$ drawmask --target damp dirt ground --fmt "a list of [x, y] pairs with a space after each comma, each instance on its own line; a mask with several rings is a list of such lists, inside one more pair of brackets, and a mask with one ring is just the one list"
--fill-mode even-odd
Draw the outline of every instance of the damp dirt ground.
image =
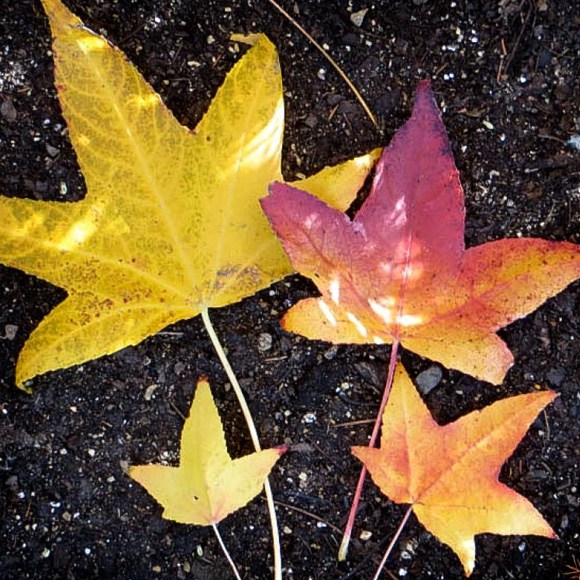
[[[229, 39], [233, 32], [265, 31], [279, 49], [285, 89], [286, 117], [284, 172], [291, 179], [386, 144], [408, 117], [414, 88], [420, 79], [432, 79], [465, 189], [467, 214], [466, 241], [468, 247], [511, 235], [579, 242], [579, 152], [569, 140], [579, 133], [579, 15], [574, 0], [433, 1], [290, 1], [284, 5], [331, 54], [362, 93], [380, 121], [381, 132], [372, 125], [348, 88], [311, 44], [264, 0], [71, 0], [66, 3], [92, 28], [123, 49], [184, 125], [195, 127], [229, 68], [240, 56]], [[0, 266], [0, 577], [4, 579], [178, 578], [221, 579], [231, 574], [211, 530], [162, 520], [160, 507], [123, 473], [125, 465], [162, 460], [176, 463], [180, 430], [199, 375], [209, 376], [224, 422], [232, 455], [251, 452], [250, 440], [226, 378], [199, 319], [184, 321], [118, 354], [34, 379], [31, 396], [14, 388], [14, 370], [19, 349], [41, 319], [65, 297], [63, 291], [13, 269]], [[360, 467], [348, 448], [367, 442], [387, 371], [388, 347], [332, 346], [285, 333], [279, 327], [280, 316], [290, 305], [315, 292], [309, 281], [294, 275], [251, 298], [210, 314], [249, 399], [264, 446], [287, 443], [292, 449], [273, 470], [272, 479], [281, 529], [285, 578], [342, 579], [371, 577], [406, 508], [389, 502], [370, 481], [366, 485], [348, 561], [338, 564], [335, 555]], [[580, 285], [576, 283], [527, 317], [500, 331], [517, 361], [499, 388], [444, 369], [439, 383], [424, 399], [439, 422], [447, 422], [502, 397], [533, 391], [536, 385], [555, 389], [561, 396], [540, 416], [501, 472], [501, 479], [533, 502], [560, 538], [478, 536], [475, 579], [563, 579], [580, 558], [579, 470], [580, 456]], [[0, 192], [5, 195], [74, 202], [84, 196], [84, 187], [55, 97], [48, 25], [39, 2], [0, 0]], [[459, 559], [411, 517], [386, 567], [383, 578], [462, 578]], [[219, 525], [244, 578], [269, 578], [272, 563], [265, 501], [258, 499]], [[401, 355], [412, 377], [436, 365], [406, 351]], [[362, 23], [352, 21], [366, 9]]]

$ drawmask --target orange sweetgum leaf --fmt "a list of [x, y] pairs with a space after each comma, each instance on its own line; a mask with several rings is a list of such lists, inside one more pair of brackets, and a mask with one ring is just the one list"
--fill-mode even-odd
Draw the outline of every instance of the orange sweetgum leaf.
[[164, 507], [163, 518], [186, 524], [207, 525], [216, 524], [231, 513], [244, 506], [261, 491], [265, 480], [279, 457], [286, 451], [285, 447], [259, 451], [234, 460], [228, 455], [222, 424], [207, 381], [202, 378], [198, 383], [195, 397], [192, 403], [189, 416], [185, 422], [181, 436], [179, 467], [159, 465], [130, 466], [129, 475], [144, 487]]
[[280, 183], [273, 184], [262, 206], [296, 270], [312, 279], [323, 297], [303, 300], [289, 310], [283, 320], [283, 328], [307, 337], [338, 343], [398, 343], [419, 354], [492, 383], [500, 383], [513, 361], [512, 353], [495, 333], [498, 329], [527, 314], [580, 276], [580, 247], [567, 242], [551, 242], [539, 239], [505, 239], [468, 249], [464, 248], [464, 206], [463, 193], [446, 133], [429, 84], [424, 82], [419, 85], [411, 119], [397, 133], [377, 164], [376, 173], [370, 194], [352, 221], [344, 214], [296, 188]]
[[468, 576], [473, 571], [475, 560], [475, 535], [485, 533], [506, 535], [529, 534], [555, 538], [555, 532], [527, 499], [498, 480], [501, 466], [513, 452], [540, 411], [557, 396], [550, 391], [521, 395], [502, 400], [444, 426], [438, 425], [421, 399], [402, 366], [398, 364], [392, 391], [383, 415], [381, 448], [353, 447], [352, 453], [365, 464], [377, 486], [394, 502], [412, 504], [413, 511], [424, 526], [458, 555]]
[[[194, 316], [207, 309], [234, 303], [292, 272], [292, 268], [263, 215], [258, 200], [272, 180], [281, 179], [281, 158], [284, 116], [281, 76], [276, 50], [266, 37], [258, 34], [254, 47], [233, 67], [195, 132], [180, 125], [158, 96], [119, 50], [90, 30], [58, 0], [43, 0], [53, 35], [56, 86], [69, 134], [88, 188], [86, 198], [76, 203], [41, 202], [28, 199], [0, 198], [0, 261], [66, 289], [69, 296], [40, 323], [24, 346], [15, 371], [17, 385], [45, 371], [72, 366], [138, 343], [170, 324]], [[371, 167], [375, 153], [324, 170], [306, 181], [304, 187], [345, 210]]]

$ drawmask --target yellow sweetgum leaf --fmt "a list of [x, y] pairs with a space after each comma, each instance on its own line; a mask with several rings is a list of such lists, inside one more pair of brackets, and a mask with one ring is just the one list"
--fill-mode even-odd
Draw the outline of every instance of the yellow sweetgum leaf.
[[186, 524], [207, 525], [216, 524], [231, 513], [244, 506], [260, 492], [266, 478], [279, 457], [285, 452], [285, 448], [262, 450], [232, 461], [227, 451], [222, 424], [207, 381], [202, 378], [198, 383], [195, 397], [181, 435], [180, 466], [148, 465], [134, 466], [129, 469], [129, 475], [144, 487], [164, 507], [163, 518]]
[[[0, 261], [66, 289], [69, 296], [40, 323], [24, 346], [16, 368], [17, 385], [41, 373], [78, 364], [138, 343], [176, 321], [196, 316], [205, 309], [236, 303], [293, 271], [261, 211], [258, 199], [266, 194], [268, 183], [281, 178], [281, 154], [284, 116], [281, 76], [275, 47], [261, 34], [247, 54], [233, 67], [198, 127], [193, 131], [180, 125], [158, 96], [119, 50], [90, 30], [58, 0], [43, 0], [53, 35], [56, 86], [73, 145], [87, 185], [86, 199], [76, 203], [42, 202], [26, 199], [0, 198]], [[377, 156], [376, 152], [325, 170], [300, 185], [343, 210], [349, 204]]]

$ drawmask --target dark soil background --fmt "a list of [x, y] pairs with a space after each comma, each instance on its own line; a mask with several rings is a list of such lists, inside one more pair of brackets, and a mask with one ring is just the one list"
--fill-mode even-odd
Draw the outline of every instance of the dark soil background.
[[[408, 117], [414, 88], [419, 79], [432, 78], [465, 187], [467, 211], [466, 241], [469, 246], [508, 236], [530, 236], [579, 242], [580, 152], [566, 142], [579, 131], [579, 16], [575, 0], [428, 1], [420, 0], [284, 1], [285, 7], [322, 43], [358, 87], [381, 120], [382, 136], [371, 124], [349, 90], [314, 47], [264, 0], [67, 0], [68, 6], [125, 52], [185, 125], [195, 127], [230, 67], [241, 56], [229, 39], [232, 32], [264, 31], [280, 50], [286, 96], [285, 176], [294, 178], [385, 144]], [[226, 426], [231, 453], [238, 456], [252, 449], [233, 395], [199, 319], [186, 321], [112, 356], [35, 379], [31, 396], [14, 388], [15, 360], [28, 334], [65, 295], [62, 291], [13, 269], [0, 267], [0, 578], [90, 578], [228, 578], [230, 571], [210, 529], [179, 525], [160, 518], [161, 508], [122, 471], [127, 464], [177, 460], [179, 433], [199, 374], [209, 375]], [[375, 417], [386, 372], [387, 347], [333, 347], [284, 333], [277, 325], [282, 311], [314, 290], [308, 282], [296, 275], [239, 304], [211, 313], [249, 399], [265, 446], [283, 443], [299, 446], [280, 461], [272, 476], [281, 527], [286, 578], [370, 578], [406, 507], [393, 505], [368, 482], [348, 563], [337, 564], [336, 553], [360, 465], [348, 452], [352, 444], [365, 444], [372, 425], [340, 425]], [[482, 536], [477, 539], [476, 579], [561, 579], [580, 556], [579, 473], [580, 449], [580, 286], [577, 282], [531, 315], [501, 332], [517, 359], [504, 384], [498, 388], [442, 368], [442, 381], [424, 398], [437, 419], [444, 423], [502, 397], [532, 391], [537, 384], [557, 390], [561, 397], [541, 415], [502, 471], [502, 480], [532, 500], [561, 538]], [[84, 196], [84, 188], [60, 113], [53, 84], [48, 24], [38, 0], [0, 0], [0, 191], [3, 195], [72, 201]], [[458, 559], [411, 517], [383, 577], [455, 579], [463, 576]], [[271, 548], [265, 503], [260, 498], [222, 523], [220, 529], [245, 578], [270, 578]], [[435, 365], [405, 351], [403, 359], [413, 377]], [[352, 13], [368, 8], [361, 27], [351, 22]]]

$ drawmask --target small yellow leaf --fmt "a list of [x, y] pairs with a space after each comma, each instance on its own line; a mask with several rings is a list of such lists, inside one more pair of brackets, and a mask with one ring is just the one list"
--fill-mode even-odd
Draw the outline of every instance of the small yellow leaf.
[[[66, 289], [68, 297], [40, 323], [23, 348], [16, 369], [17, 384], [50, 370], [69, 367], [136, 344], [174, 322], [193, 317], [206, 309], [235, 303], [291, 273], [292, 268], [263, 215], [258, 199], [266, 195], [269, 182], [281, 179], [281, 158], [284, 116], [281, 76], [276, 50], [266, 37], [258, 34], [250, 51], [233, 67], [195, 132], [181, 126], [121, 51], [85, 27], [59, 0], [43, 0], [53, 34], [56, 86], [73, 145], [87, 185], [87, 197], [78, 203], [42, 202], [28, 199], [0, 198], [0, 261]], [[376, 157], [376, 152], [353, 161], [309, 179], [303, 187], [344, 208], [352, 200]], [[335, 172], [340, 173], [339, 188], [334, 185]]]
[[285, 448], [271, 449], [253, 453], [232, 461], [227, 451], [222, 424], [207, 381], [202, 378], [198, 383], [196, 394], [181, 435], [181, 458], [179, 467], [156, 465], [133, 466], [129, 470], [129, 475], [144, 487], [164, 508], [163, 517], [185, 524], [208, 525], [216, 524], [231, 513], [244, 506], [261, 492], [265, 480], [277, 460], [285, 452]]

